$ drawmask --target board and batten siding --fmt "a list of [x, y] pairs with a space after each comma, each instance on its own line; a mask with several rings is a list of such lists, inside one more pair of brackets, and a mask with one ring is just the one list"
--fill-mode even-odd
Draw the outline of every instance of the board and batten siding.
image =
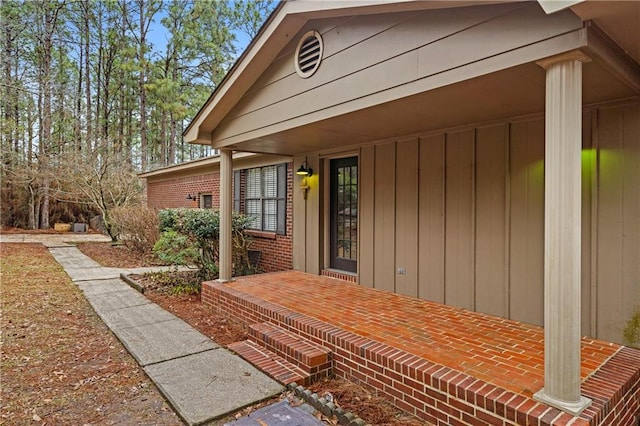
[[[313, 20], [306, 24], [251, 87], [213, 132], [213, 140], [220, 146], [259, 137], [408, 96], [477, 76], [464, 73], [463, 68], [504, 56], [499, 66], [488, 64], [474, 72], [485, 74], [559, 53], [554, 46], [546, 46], [545, 41], [583, 29], [582, 20], [568, 10], [547, 16], [534, 1], [436, 10], [404, 12]], [[300, 37], [308, 30], [317, 30], [324, 39], [324, 55], [318, 71], [310, 78], [299, 78], [294, 69], [295, 47]], [[523, 48], [527, 52], [515, 54]], [[580, 43], [578, 37], [571, 42]]]
[[[544, 123], [541, 118], [447, 132], [363, 147], [360, 151], [360, 235], [359, 284], [539, 325], [543, 324], [544, 210]], [[582, 326], [584, 334], [621, 343], [624, 324], [640, 306], [640, 104], [587, 110], [584, 116], [583, 184], [583, 253]]]
[[618, 341], [622, 327], [635, 310], [640, 309], [640, 104], [632, 107], [604, 108], [598, 110], [596, 116], [597, 175], [596, 180], [597, 184], [594, 235], [595, 264], [594, 269], [596, 309], [595, 334], [607, 340]]

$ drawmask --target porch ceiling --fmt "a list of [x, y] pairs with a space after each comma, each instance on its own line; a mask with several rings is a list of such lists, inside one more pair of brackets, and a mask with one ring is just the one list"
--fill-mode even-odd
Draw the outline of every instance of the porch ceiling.
[[[310, 152], [321, 152], [354, 145], [441, 129], [536, 113], [543, 113], [544, 109], [545, 83], [545, 71], [535, 63], [529, 63], [477, 78], [328, 119], [303, 126], [234, 144], [230, 148], [240, 151], [297, 155]], [[589, 104], [637, 95], [633, 90], [592, 61], [583, 67], [583, 104]]]

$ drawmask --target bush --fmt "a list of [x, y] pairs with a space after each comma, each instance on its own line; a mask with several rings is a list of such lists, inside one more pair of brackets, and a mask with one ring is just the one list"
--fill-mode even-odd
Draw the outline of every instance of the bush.
[[173, 230], [166, 230], [153, 247], [153, 253], [162, 261], [172, 265], [194, 265], [198, 263], [200, 255], [199, 251], [192, 243], [187, 236], [179, 233]]
[[[201, 280], [209, 280], [218, 277], [219, 217], [219, 211], [208, 209], [200, 209], [178, 208], [161, 210], [158, 215], [159, 219], [159, 227], [163, 232], [162, 236], [154, 248], [154, 252], [163, 260], [182, 265], [192, 264], [198, 266]], [[251, 217], [235, 213], [232, 215], [233, 261], [233, 275], [243, 275], [252, 272], [248, 256], [248, 250], [251, 240], [245, 231], [252, 222]]]
[[115, 233], [125, 246], [134, 251], [143, 254], [148, 254], [152, 252], [154, 245], [160, 236], [158, 214], [157, 210], [141, 205], [136, 206], [118, 207], [113, 209], [111, 213], [112, 224], [116, 231]]

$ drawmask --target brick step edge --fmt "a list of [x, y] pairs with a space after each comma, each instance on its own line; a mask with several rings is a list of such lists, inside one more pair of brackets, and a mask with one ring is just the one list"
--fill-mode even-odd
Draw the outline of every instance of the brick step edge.
[[249, 339], [270, 351], [275, 353], [288, 361], [297, 365], [305, 371], [314, 374], [325, 369], [330, 368], [331, 358], [331, 351], [323, 346], [313, 343], [303, 337], [287, 331], [271, 323], [265, 322], [249, 325]]
[[283, 385], [294, 382], [309, 384], [310, 375], [291, 363], [274, 353], [260, 346], [251, 341], [245, 340], [244, 341], [236, 342], [228, 345], [227, 348], [232, 351]]
[[331, 401], [327, 401], [324, 397], [320, 397], [303, 386], [294, 382], [288, 384], [287, 388], [295, 393], [297, 397], [303, 400], [324, 415], [329, 418], [335, 417], [341, 426], [365, 426], [366, 422], [359, 417], [350, 412], [347, 412], [340, 407], [338, 407]]

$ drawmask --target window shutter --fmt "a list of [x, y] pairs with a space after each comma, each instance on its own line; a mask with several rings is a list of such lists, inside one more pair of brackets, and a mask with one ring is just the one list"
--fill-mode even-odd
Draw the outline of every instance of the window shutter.
[[233, 208], [235, 212], [240, 212], [241, 202], [241, 175], [240, 170], [235, 170], [233, 178], [234, 206]]
[[287, 187], [287, 163], [282, 163], [277, 166], [277, 228], [276, 233], [282, 235], [286, 235], [286, 209]]

